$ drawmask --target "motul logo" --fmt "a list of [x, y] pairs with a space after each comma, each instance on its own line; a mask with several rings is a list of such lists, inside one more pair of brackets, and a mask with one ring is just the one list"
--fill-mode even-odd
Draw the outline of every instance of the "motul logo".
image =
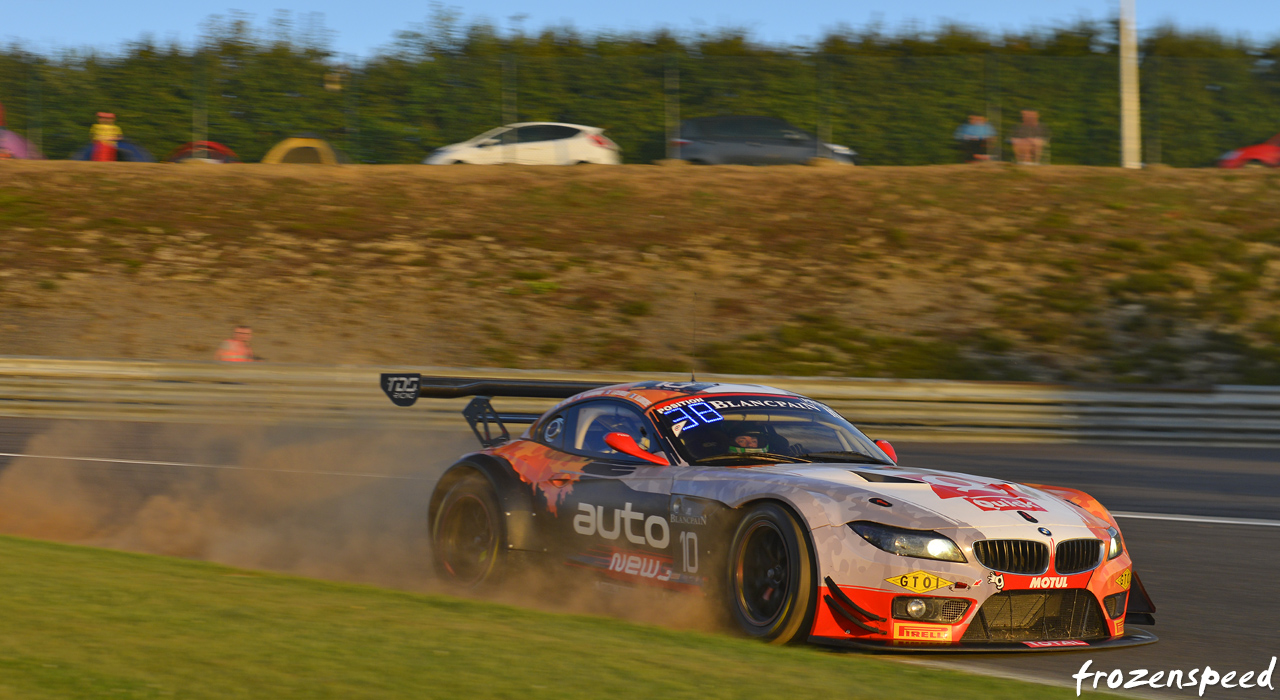
[[1030, 588], [1037, 589], [1067, 588], [1067, 577], [1063, 576], [1046, 576], [1042, 577], [1031, 578]]

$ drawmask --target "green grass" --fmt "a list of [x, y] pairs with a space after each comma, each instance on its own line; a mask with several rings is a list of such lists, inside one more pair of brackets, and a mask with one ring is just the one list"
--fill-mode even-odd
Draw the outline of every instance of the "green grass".
[[770, 698], [827, 695], [844, 698], [979, 698], [1072, 697], [1072, 691], [903, 665], [880, 659], [803, 647], [779, 648], [729, 637], [676, 631], [599, 618], [549, 614], [493, 604], [237, 570], [206, 563], [0, 537], [0, 581], [4, 581], [4, 602], [0, 619], [0, 698], [226, 698], [230, 697], [311, 698]]

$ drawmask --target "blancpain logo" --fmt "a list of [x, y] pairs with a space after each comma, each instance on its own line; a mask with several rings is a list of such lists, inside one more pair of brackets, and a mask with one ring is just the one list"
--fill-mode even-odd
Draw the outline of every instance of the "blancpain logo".
[[1035, 589], [1067, 588], [1067, 577], [1063, 576], [1045, 576], [1041, 577], [1032, 578], [1030, 582], [1030, 588]]
[[[615, 540], [624, 534], [628, 541], [638, 545], [645, 544], [655, 549], [664, 549], [670, 544], [669, 525], [665, 519], [656, 515], [647, 516], [643, 513], [632, 510], [632, 504], [628, 501], [622, 510], [613, 509], [612, 526], [606, 529], [605, 522], [604, 507], [583, 503], [579, 504], [580, 513], [574, 517], [573, 526], [577, 533], [587, 536], [598, 534], [607, 540]], [[641, 532], [636, 532], [633, 524], [638, 521], [642, 523]]]

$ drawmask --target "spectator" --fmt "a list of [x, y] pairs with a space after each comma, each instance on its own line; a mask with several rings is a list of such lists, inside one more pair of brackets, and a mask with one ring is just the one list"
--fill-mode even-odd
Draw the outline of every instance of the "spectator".
[[1014, 150], [1016, 159], [1019, 164], [1037, 165], [1041, 164], [1044, 148], [1050, 137], [1050, 132], [1044, 125], [1040, 124], [1038, 112], [1033, 110], [1023, 110], [1021, 113], [1022, 121], [1015, 129], [1010, 140]]
[[93, 145], [91, 160], [100, 162], [105, 161], [116, 161], [118, 156], [117, 149], [117, 143], [122, 137], [122, 131], [115, 123], [115, 114], [106, 112], [98, 112], [97, 116], [98, 122], [91, 127], [91, 134]]
[[224, 362], [253, 362], [259, 359], [254, 355], [250, 343], [252, 335], [251, 327], [244, 325], [237, 325], [234, 330], [233, 337], [222, 342], [217, 352], [217, 360]]
[[977, 115], [969, 115], [967, 121], [963, 123], [955, 130], [954, 135], [963, 154], [964, 162], [989, 161], [989, 145], [996, 135], [994, 128], [988, 123], [985, 117]]

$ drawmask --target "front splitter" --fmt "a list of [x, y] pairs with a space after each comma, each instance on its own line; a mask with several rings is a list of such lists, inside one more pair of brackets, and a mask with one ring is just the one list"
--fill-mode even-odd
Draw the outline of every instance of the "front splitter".
[[809, 637], [809, 641], [815, 644], [878, 653], [952, 654], [1086, 651], [1144, 645], [1159, 641], [1157, 636], [1145, 630], [1135, 629], [1122, 636], [1099, 641], [1068, 640], [1048, 642], [1004, 642], [937, 644], [909, 644], [884, 640], [867, 640], [813, 636]]

